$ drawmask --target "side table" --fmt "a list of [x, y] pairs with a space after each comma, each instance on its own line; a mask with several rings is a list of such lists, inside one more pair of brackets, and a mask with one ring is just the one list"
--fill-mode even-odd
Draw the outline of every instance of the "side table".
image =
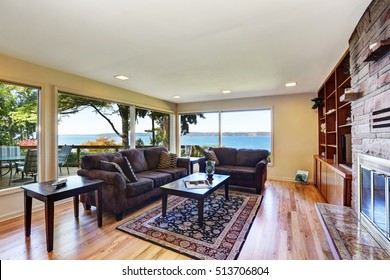
[[29, 237], [31, 233], [32, 203], [32, 197], [45, 203], [45, 217], [46, 235], [47, 251], [49, 252], [53, 250], [54, 231], [54, 202], [67, 198], [73, 197], [74, 209], [74, 214], [75, 218], [78, 218], [79, 212], [79, 194], [95, 191], [96, 199], [96, 206], [98, 227], [102, 227], [102, 193], [101, 186], [102, 180], [94, 180], [80, 176], [72, 176], [67, 177], [68, 181], [64, 187], [57, 188], [51, 185], [57, 180], [48, 181], [21, 186], [24, 191], [25, 236]]
[[[190, 174], [193, 174], [194, 172], [194, 165], [198, 163], [199, 163], [199, 158], [195, 157], [189, 157], [190, 163]], [[187, 157], [182, 157], [185, 158], [189, 158]], [[200, 170], [199, 172], [201, 172]]]

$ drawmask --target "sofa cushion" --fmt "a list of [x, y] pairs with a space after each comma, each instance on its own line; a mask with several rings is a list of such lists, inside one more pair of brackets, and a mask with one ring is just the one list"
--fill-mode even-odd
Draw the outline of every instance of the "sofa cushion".
[[177, 164], [177, 155], [173, 153], [169, 153], [165, 151], [161, 151], [160, 158], [160, 160], [158, 166], [159, 169], [164, 168], [164, 169], [169, 168], [176, 168]]
[[177, 180], [188, 175], [187, 173], [187, 169], [185, 168], [178, 167], [174, 168], [158, 169], [154, 170], [156, 171], [166, 173], [170, 173], [173, 179], [173, 180]]
[[220, 165], [215, 167], [215, 173], [225, 175], [229, 175], [230, 169], [235, 168], [235, 166], [225, 165]]
[[258, 149], [239, 149], [237, 152], [237, 156], [236, 165], [238, 166], [242, 166], [255, 167], [257, 163], [258, 163], [262, 160], [267, 158], [269, 154], [270, 153], [266, 150]]
[[154, 187], [158, 187], [171, 182], [172, 180], [172, 175], [168, 173], [160, 172], [155, 170], [151, 170], [149, 171], [144, 171], [142, 172], [137, 174], [137, 177], [140, 178], [145, 178], [152, 179], [154, 183]]
[[255, 171], [256, 173], [255, 167], [247, 167], [241, 166], [237, 166], [233, 168], [232, 167], [229, 171], [229, 174], [231, 179], [246, 180], [254, 180], [255, 178]]
[[148, 170], [157, 169], [160, 161], [160, 156], [162, 151], [168, 152], [167, 148], [162, 146], [160, 147], [154, 147], [148, 148], [144, 150], [144, 153], [148, 168]]
[[205, 156], [207, 160], [210, 160], [215, 162], [215, 165], [219, 165], [220, 163], [216, 154], [214, 150], [209, 150], [211, 151], [205, 151]]
[[236, 165], [236, 159], [237, 149], [235, 148], [231, 148], [221, 147], [219, 148], [210, 148], [210, 150], [214, 150], [215, 153], [219, 161], [219, 164], [222, 165]]
[[90, 170], [95, 169], [100, 169], [100, 162], [103, 161], [112, 162], [113, 159], [118, 157], [122, 157], [123, 156], [119, 153], [109, 153], [105, 154], [96, 154], [86, 155], [82, 157], [81, 162], [81, 168]]
[[145, 160], [144, 150], [140, 149], [127, 149], [129, 150], [124, 150], [120, 152], [123, 156], [127, 157], [135, 173], [136, 173], [148, 170], [148, 165], [146, 159]]
[[141, 194], [145, 193], [153, 189], [154, 185], [153, 180], [145, 178], [139, 178], [137, 182], [127, 183], [125, 193], [126, 191], [126, 197], [132, 197], [137, 196]]

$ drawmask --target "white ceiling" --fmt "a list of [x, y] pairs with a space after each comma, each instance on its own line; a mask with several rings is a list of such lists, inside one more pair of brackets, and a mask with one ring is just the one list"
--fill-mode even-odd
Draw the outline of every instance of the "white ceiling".
[[[348, 47], [348, 41], [355, 27], [371, 0], [133, 0], [0, 0], [0, 53], [56, 69], [86, 77], [176, 103], [272, 95], [316, 92], [337, 62]], [[114, 78], [118, 73], [130, 76], [129, 80], [121, 81]], [[297, 81], [297, 87], [285, 88], [285, 82]], [[230, 94], [221, 94], [224, 89], [232, 90]], [[180, 95], [181, 99], [172, 99], [173, 95]]]

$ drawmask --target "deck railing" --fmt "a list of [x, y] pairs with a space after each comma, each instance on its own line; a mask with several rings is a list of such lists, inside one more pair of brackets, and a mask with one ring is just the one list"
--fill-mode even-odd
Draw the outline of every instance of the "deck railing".
[[[69, 166], [80, 167], [81, 157], [85, 155], [90, 154], [110, 152], [117, 152], [129, 148], [128, 146], [114, 145], [109, 145], [111, 146], [105, 145], [69, 145], [73, 148], [67, 162]], [[199, 157], [203, 155], [204, 149], [197, 145], [193, 145], [192, 152], [192, 156]], [[36, 149], [36, 146], [19, 146], [23, 150], [32, 149]], [[184, 154], [184, 144], [181, 147], [180, 155]], [[59, 151], [63, 145], [59, 145], [58, 147]], [[153, 146], [144, 146], [141, 148], [147, 148]], [[76, 152], [73, 151], [76, 150]]]

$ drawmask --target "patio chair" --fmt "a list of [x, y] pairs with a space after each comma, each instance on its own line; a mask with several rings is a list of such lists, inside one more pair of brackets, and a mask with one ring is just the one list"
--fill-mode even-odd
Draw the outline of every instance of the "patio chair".
[[67, 161], [70, 153], [73, 148], [73, 146], [64, 145], [61, 149], [58, 154], [58, 163], [61, 175], [62, 173], [62, 169], [60, 168], [66, 166], [67, 168], [68, 175], [70, 174], [69, 171], [69, 167]]
[[24, 175], [25, 176], [31, 175], [35, 183], [36, 181], [37, 183], [38, 165], [38, 157], [37, 150], [32, 150], [28, 149], [26, 154], [25, 161], [23, 165], [18, 165], [17, 167], [17, 171], [20, 171], [22, 175], [22, 179], [24, 179]]
[[[22, 163], [20, 161], [6, 160], [4, 159], [9, 159], [16, 158], [20, 157], [21, 154], [19, 146], [0, 146], [0, 177], [4, 176], [9, 173], [11, 168], [16, 167], [17, 169], [17, 165]], [[7, 171], [3, 174], [2, 169], [6, 168]]]

